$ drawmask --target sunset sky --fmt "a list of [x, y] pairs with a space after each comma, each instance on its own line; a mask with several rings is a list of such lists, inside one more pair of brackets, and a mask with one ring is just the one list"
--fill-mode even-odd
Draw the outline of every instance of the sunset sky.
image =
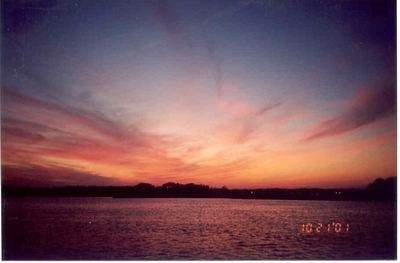
[[193, 0], [155, 1], [28, 1], [4, 1], [2, 13], [2, 176], [5, 184], [36, 186], [61, 185], [126, 185], [144, 182], [160, 185], [167, 182], [198, 183], [232, 188], [259, 187], [362, 187], [376, 178], [396, 175], [395, 7], [392, 1], [282, 1], [266, 0], [216, 1]]

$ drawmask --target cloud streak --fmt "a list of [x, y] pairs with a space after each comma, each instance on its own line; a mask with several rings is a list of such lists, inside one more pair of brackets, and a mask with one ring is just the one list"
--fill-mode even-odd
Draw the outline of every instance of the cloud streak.
[[217, 132], [221, 134], [225, 138], [232, 143], [239, 144], [243, 144], [252, 139], [252, 134], [263, 124], [262, 117], [269, 112], [279, 107], [282, 103], [276, 103], [259, 108], [254, 105], [239, 100], [235, 101], [227, 101], [221, 100], [219, 105], [222, 110], [227, 113], [233, 116], [233, 120], [224, 123], [218, 127]]
[[124, 183], [115, 178], [101, 176], [92, 173], [80, 171], [71, 168], [63, 167], [45, 167], [37, 165], [26, 167], [21, 167], [9, 165], [2, 165], [2, 171], [4, 183], [8, 185], [29, 186], [48, 186], [81, 185], [121, 185]]
[[314, 128], [311, 134], [304, 139], [306, 141], [311, 141], [339, 135], [353, 131], [374, 122], [395, 114], [395, 88], [391, 85], [384, 88], [375, 90], [370, 90], [362, 89], [351, 100], [347, 109], [337, 116], [333, 118], [322, 121], [318, 126]]
[[48, 184], [53, 185], [80, 184], [94, 184], [99, 185], [129, 183], [141, 181], [147, 181], [164, 183], [166, 177], [182, 182], [189, 180], [206, 183], [210, 174], [229, 177], [242, 169], [242, 163], [220, 160], [215, 164], [207, 164], [195, 162], [187, 163], [186, 154], [171, 156], [168, 151], [184, 146], [186, 142], [178, 138], [173, 138], [141, 131], [139, 127], [128, 126], [107, 118], [101, 114], [87, 111], [66, 105], [59, 105], [34, 98], [23, 94], [10, 91], [6, 91], [5, 113], [2, 118], [2, 159], [7, 179], [6, 183], [18, 184], [25, 183], [32, 185]]

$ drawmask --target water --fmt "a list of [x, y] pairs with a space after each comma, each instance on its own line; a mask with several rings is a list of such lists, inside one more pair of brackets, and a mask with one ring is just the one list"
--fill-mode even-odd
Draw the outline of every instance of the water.
[[[9, 198], [4, 201], [3, 212], [3, 258], [8, 259], [380, 259], [395, 258], [396, 234], [395, 235], [396, 213], [391, 205], [382, 203], [317, 201], [240, 200], [218, 199], [124, 199], [102, 198]], [[318, 234], [314, 228], [312, 233], [302, 232], [302, 223], [325, 224]], [[326, 225], [331, 222], [342, 222], [341, 232], [335, 232], [333, 228], [328, 232]], [[345, 230], [349, 223], [349, 231]]]

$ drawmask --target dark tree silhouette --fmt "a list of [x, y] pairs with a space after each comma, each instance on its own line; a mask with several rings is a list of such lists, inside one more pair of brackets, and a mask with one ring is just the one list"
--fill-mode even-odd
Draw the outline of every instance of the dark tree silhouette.
[[159, 187], [146, 183], [142, 183], [132, 186], [117, 187], [91, 186], [74, 186], [42, 188], [7, 186], [3, 185], [3, 196], [43, 196], [52, 197], [105, 196], [119, 198], [226, 198], [249, 199], [272, 199], [295, 200], [333, 200], [384, 201], [388, 201], [392, 202], [396, 201], [396, 177], [384, 179], [378, 178], [364, 189], [321, 189], [313, 188], [291, 189], [229, 189], [225, 187], [219, 188], [212, 188], [206, 185], [192, 184], [194, 183], [182, 184], [171, 182], [166, 183]]
[[385, 179], [379, 178], [377, 179], [372, 183], [367, 186], [366, 191], [369, 197], [374, 200], [383, 201], [392, 201], [396, 200], [396, 188], [397, 182], [396, 177], [392, 177]]

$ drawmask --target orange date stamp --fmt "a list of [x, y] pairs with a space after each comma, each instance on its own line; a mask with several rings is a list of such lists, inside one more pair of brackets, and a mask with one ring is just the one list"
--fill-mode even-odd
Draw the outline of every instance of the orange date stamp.
[[345, 233], [350, 232], [350, 224], [346, 223], [334, 222], [330, 222], [332, 223], [305, 223], [301, 224], [299, 230], [303, 233], [320, 233], [324, 232], [339, 233]]

